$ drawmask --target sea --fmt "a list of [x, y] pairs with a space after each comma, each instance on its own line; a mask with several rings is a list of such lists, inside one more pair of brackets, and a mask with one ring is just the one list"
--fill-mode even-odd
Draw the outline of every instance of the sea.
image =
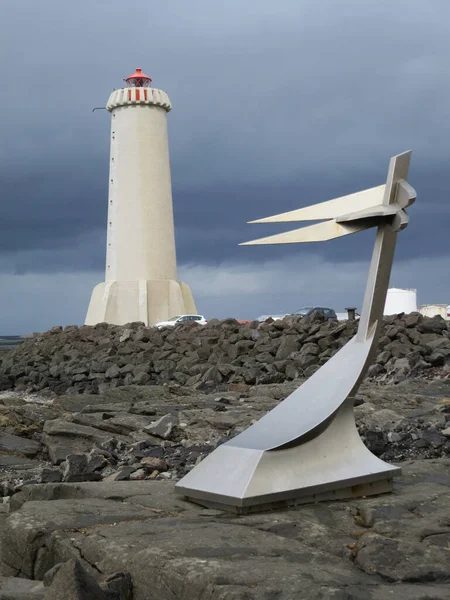
[[11, 335], [0, 335], [0, 350], [8, 350], [13, 349], [17, 346], [25, 341], [25, 339], [23, 336]]

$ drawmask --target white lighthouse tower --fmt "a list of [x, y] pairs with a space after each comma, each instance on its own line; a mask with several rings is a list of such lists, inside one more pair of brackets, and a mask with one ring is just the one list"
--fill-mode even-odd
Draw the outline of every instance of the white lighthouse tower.
[[126, 78], [126, 87], [115, 91], [110, 95], [106, 108], [112, 114], [108, 208], [107, 249], [105, 282], [97, 285], [93, 291], [86, 318], [87, 325], [105, 322], [119, 325], [134, 321], [141, 321], [148, 325], [185, 313], [196, 313], [195, 305], [189, 286], [177, 280], [177, 273], [170, 170], [167, 125], [167, 114], [171, 109], [171, 103], [166, 92], [151, 87], [151, 79], [137, 68], [135, 73]]

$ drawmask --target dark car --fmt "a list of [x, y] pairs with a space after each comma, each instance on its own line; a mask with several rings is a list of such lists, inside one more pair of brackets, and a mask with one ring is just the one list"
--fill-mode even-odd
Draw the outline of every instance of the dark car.
[[323, 307], [304, 307], [292, 313], [292, 316], [296, 316], [307, 317], [313, 313], [316, 312], [322, 315], [326, 319], [332, 319], [337, 320], [337, 316], [334, 310], [329, 308]]

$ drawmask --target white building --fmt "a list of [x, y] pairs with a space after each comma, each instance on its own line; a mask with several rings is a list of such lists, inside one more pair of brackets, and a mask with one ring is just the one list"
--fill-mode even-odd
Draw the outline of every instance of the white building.
[[407, 314], [418, 311], [417, 303], [417, 291], [413, 289], [388, 288], [384, 311], [384, 315], [393, 315], [403, 313]]
[[106, 106], [112, 117], [110, 155], [106, 268], [105, 281], [94, 288], [86, 317], [86, 324], [91, 325], [101, 322], [120, 324], [135, 321], [141, 321], [150, 325], [178, 314], [197, 312], [191, 292], [187, 285], [178, 281], [176, 259], [167, 124], [167, 113], [172, 109], [168, 95], [164, 91], [152, 88], [150, 78], [138, 69], [126, 79], [126, 87], [114, 91], [110, 96]]

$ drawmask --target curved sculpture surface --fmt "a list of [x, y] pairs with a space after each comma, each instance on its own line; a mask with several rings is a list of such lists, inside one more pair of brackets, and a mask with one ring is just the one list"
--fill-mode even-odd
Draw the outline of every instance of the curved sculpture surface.
[[219, 447], [200, 463], [175, 486], [175, 490], [188, 499], [206, 506], [232, 510], [240, 513], [314, 501], [369, 495], [392, 491], [392, 475], [402, 472], [399, 468], [388, 464], [373, 455], [362, 442], [355, 424], [353, 409], [354, 396], [374, 356], [380, 329], [398, 232], [407, 226], [408, 218], [405, 209], [415, 201], [416, 193], [407, 182], [411, 151], [391, 158], [386, 184], [309, 207], [258, 220], [253, 223], [283, 222], [328, 219], [322, 223], [249, 242], [243, 245], [309, 242], [328, 240], [375, 227], [377, 231], [361, 315], [356, 335], [338, 352], [285, 400], [245, 431]]

